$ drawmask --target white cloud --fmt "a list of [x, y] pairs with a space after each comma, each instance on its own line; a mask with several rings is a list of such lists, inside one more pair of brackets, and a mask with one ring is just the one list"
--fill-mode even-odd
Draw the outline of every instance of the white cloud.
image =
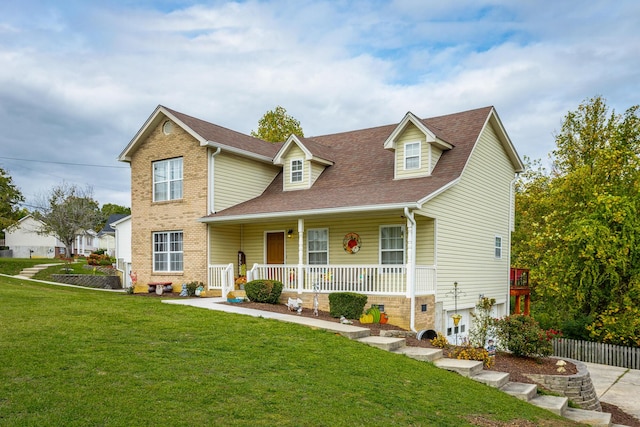
[[[396, 122], [409, 110], [421, 116], [439, 115], [494, 104], [520, 154], [542, 159], [554, 147], [553, 133], [558, 130], [564, 115], [586, 98], [602, 94], [617, 111], [639, 102], [640, 38], [635, 28], [640, 10], [636, 2], [553, 2], [542, 6], [537, 2], [484, 1], [446, 2], [425, 1], [365, 2], [274, 1], [218, 2], [196, 5], [186, 1], [148, 1], [133, 9], [127, 3], [98, 6], [76, 1], [70, 8], [36, 0], [13, 4], [0, 20], [0, 118], [7, 128], [0, 136], [0, 146], [13, 157], [123, 166], [114, 160], [158, 103], [248, 134], [265, 111], [281, 104], [300, 121], [308, 136]], [[127, 169], [99, 170], [81, 167], [40, 166], [0, 159], [0, 167], [10, 169], [16, 183], [28, 196], [63, 180], [93, 185], [99, 202], [129, 205], [129, 181]], [[35, 8], [44, 11], [32, 20]]]

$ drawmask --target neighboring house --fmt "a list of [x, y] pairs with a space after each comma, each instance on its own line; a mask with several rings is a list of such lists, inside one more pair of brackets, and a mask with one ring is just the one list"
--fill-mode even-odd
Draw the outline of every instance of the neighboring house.
[[[382, 304], [392, 323], [414, 329], [436, 329], [452, 338], [467, 334], [471, 311], [481, 296], [496, 298], [496, 315], [508, 314], [510, 239], [513, 223], [513, 183], [523, 166], [494, 108], [489, 107], [422, 120], [409, 112], [396, 124], [309, 138], [291, 136], [285, 143], [273, 144], [158, 106], [118, 158], [130, 164], [132, 188], [132, 262], [140, 283], [172, 281], [175, 285], [200, 280], [223, 295], [233, 288], [233, 277], [243, 270], [239, 264], [246, 263], [247, 278], [274, 278], [284, 282], [283, 299], [297, 294], [309, 308], [315, 290], [319, 291], [321, 308], [328, 309], [328, 294], [337, 290], [368, 294], [368, 304]], [[463, 319], [454, 328], [451, 317], [457, 308]], [[458, 298], [454, 298], [454, 282], [458, 283]]]
[[120, 272], [121, 282], [124, 288], [128, 288], [132, 286], [131, 275], [132, 270], [131, 269], [132, 262], [131, 249], [132, 244], [131, 235], [131, 216], [129, 215], [107, 223], [114, 229], [115, 237], [115, 247], [116, 269]]
[[97, 236], [98, 240], [97, 245], [99, 249], [104, 249], [109, 256], [113, 257], [115, 256], [116, 240], [115, 234], [116, 234], [115, 230], [112, 226], [113, 223], [123, 218], [129, 216], [125, 214], [111, 214], [108, 218], [103, 228], [98, 232]]
[[[6, 245], [13, 251], [13, 258], [52, 258], [65, 257], [65, 245], [53, 235], [47, 235], [39, 234], [38, 231], [43, 228], [43, 223], [32, 216], [28, 215], [13, 225], [4, 230], [5, 234]], [[97, 249], [96, 245], [98, 241], [96, 232], [92, 230], [86, 231], [79, 231], [75, 238], [74, 242], [71, 249], [73, 254], [87, 256], [93, 251]]]
[[11, 226], [5, 229], [5, 243], [13, 253], [13, 258], [51, 258], [64, 256], [65, 252], [65, 245], [55, 237], [50, 235], [43, 235], [38, 233], [44, 224], [30, 215], [27, 215]]

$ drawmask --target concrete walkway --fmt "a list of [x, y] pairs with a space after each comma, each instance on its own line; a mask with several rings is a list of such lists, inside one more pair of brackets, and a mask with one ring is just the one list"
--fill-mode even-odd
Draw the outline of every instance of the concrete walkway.
[[588, 369], [597, 395], [600, 401], [604, 402], [617, 406], [629, 414], [640, 420], [640, 370], [630, 369], [584, 362]]

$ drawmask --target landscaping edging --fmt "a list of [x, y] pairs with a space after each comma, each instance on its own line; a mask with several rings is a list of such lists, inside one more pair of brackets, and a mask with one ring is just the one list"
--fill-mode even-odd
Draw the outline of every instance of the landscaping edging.
[[53, 274], [52, 277], [54, 281], [62, 283], [102, 289], [122, 289], [122, 287], [119, 276], [100, 276], [77, 274]]
[[579, 372], [573, 375], [553, 375], [531, 374], [523, 374], [527, 377], [549, 390], [563, 395], [584, 409], [602, 412], [602, 408], [591, 379], [587, 366], [583, 363], [574, 359], [562, 358], [565, 360], [574, 364]]

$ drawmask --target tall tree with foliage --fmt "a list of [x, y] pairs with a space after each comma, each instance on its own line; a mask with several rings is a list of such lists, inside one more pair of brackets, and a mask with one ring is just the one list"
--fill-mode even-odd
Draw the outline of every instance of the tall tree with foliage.
[[39, 234], [56, 236], [65, 246], [67, 254], [71, 254], [71, 248], [77, 234], [87, 230], [95, 229], [102, 219], [98, 203], [94, 200], [92, 188], [88, 186], [84, 188], [64, 183], [53, 187], [49, 193], [40, 197], [37, 210], [33, 213], [34, 217], [42, 222], [43, 226], [38, 230]]
[[584, 102], [575, 112], [568, 113], [556, 139], [557, 147], [553, 154], [553, 170], [549, 175], [540, 170], [531, 172], [519, 186], [517, 196], [517, 231], [514, 237], [514, 262], [531, 268], [530, 278], [534, 291], [534, 315], [549, 326], [561, 327], [565, 333], [572, 328], [577, 332], [603, 342], [640, 346], [640, 183], [640, 120], [637, 106], [631, 107], [622, 115], [610, 113], [604, 99], [596, 97]]
[[0, 232], [20, 219], [24, 214], [23, 210], [18, 207], [20, 203], [24, 202], [24, 198], [21, 192], [14, 184], [11, 176], [4, 169], [0, 168]]
[[265, 113], [258, 123], [258, 131], [251, 131], [251, 135], [266, 141], [273, 142], [282, 142], [287, 140], [292, 133], [303, 138], [304, 134], [299, 121], [287, 114], [286, 109], [278, 105], [274, 110], [271, 110]]
[[110, 215], [117, 214], [130, 215], [132, 210], [128, 207], [110, 203], [105, 203], [100, 210], [102, 217], [102, 221], [97, 225], [96, 231], [99, 231], [103, 229]]

